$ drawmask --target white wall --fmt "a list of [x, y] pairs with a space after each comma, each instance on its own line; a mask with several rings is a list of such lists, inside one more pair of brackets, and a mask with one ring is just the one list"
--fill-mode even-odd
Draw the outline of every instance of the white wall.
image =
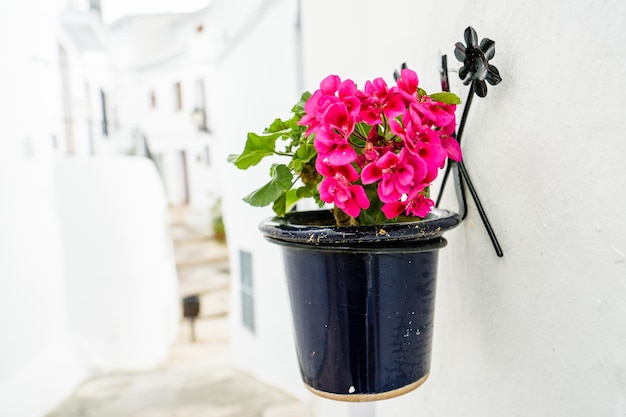
[[[469, 416], [624, 416], [626, 411], [626, 220], [622, 208], [626, 203], [626, 143], [622, 138], [625, 127], [626, 57], [618, 52], [625, 42], [626, 5], [619, 1], [593, 2], [589, 1], [513, 2], [497, 5], [484, 1], [416, 2], [396, 0], [382, 4], [374, 1], [305, 1], [306, 86], [313, 89], [320, 78], [332, 72], [362, 80], [382, 75], [391, 80], [391, 71], [404, 61], [417, 70], [426, 91], [438, 90], [439, 51], [449, 54], [450, 67], [460, 67], [453, 56], [454, 43], [463, 39], [463, 31], [470, 23], [482, 37], [496, 40], [496, 56], [491, 62], [499, 68], [504, 82], [490, 89], [487, 98], [474, 100], [463, 143], [465, 161], [504, 250], [504, 259], [496, 257], [472, 202], [464, 225], [447, 235], [450, 245], [441, 252], [433, 365], [429, 381], [412, 394], [376, 404], [376, 415], [391, 417], [415, 414], [426, 416], [460, 415]], [[324, 416], [347, 415], [345, 411], [323, 402]], [[457, 208], [451, 186], [441, 205]], [[454, 80], [451, 88], [465, 99], [467, 89]]]
[[38, 417], [44, 415], [70, 394], [83, 379], [105, 371], [130, 370], [153, 367], [165, 358], [177, 332], [180, 317], [176, 273], [165, 198], [155, 168], [145, 160], [133, 158], [88, 158], [53, 161], [3, 161], [0, 165], [0, 305], [0, 407], [3, 415], [15, 417]]
[[66, 298], [66, 274], [63, 253], [64, 249], [61, 228], [59, 222], [52, 163], [5, 163], [0, 163], [0, 261], [0, 409], [11, 416], [41, 416], [64, 397], [70, 394], [81, 379], [87, 376], [87, 371], [73, 344], [67, 323]]
[[56, 172], [59, 207], [65, 251], [67, 309], [69, 317], [69, 330], [82, 338], [92, 357], [91, 366], [99, 371], [139, 369], [154, 366], [167, 355], [170, 345], [177, 333], [179, 318], [178, 284], [171, 236], [169, 230], [169, 214], [162, 187], [154, 165], [145, 158], [121, 157], [117, 158], [80, 158], [63, 160], [58, 163]]
[[[618, 1], [532, 2], [515, 1], [497, 6], [486, 1], [418, 2], [406, 1], [304, 0], [304, 85], [314, 90], [322, 78], [333, 72], [361, 83], [381, 75], [391, 82], [393, 70], [405, 62], [419, 73], [422, 88], [438, 92], [440, 53], [448, 53], [453, 90], [465, 100], [467, 92], [454, 71], [460, 67], [452, 52], [468, 24], [474, 26], [480, 38], [489, 37], [496, 41], [496, 56], [491, 62], [499, 68], [504, 82], [490, 89], [486, 99], [475, 99], [462, 144], [466, 163], [506, 256], [497, 259], [471, 200], [469, 215], [461, 227], [448, 234], [449, 245], [441, 253], [433, 366], [429, 381], [412, 394], [367, 406], [349, 406], [319, 399], [314, 402], [318, 416], [378, 415], [388, 417], [412, 415], [518, 416], [623, 416], [626, 410], [626, 222], [622, 207], [626, 204], [625, 125], [626, 57], [619, 53], [625, 41], [626, 4]], [[299, 93], [293, 90], [295, 71], [291, 13], [273, 15], [284, 2], [277, 2], [222, 61], [218, 78], [221, 84], [219, 137], [223, 156], [241, 151], [246, 131], [260, 131], [273, 117], [284, 116]], [[223, 166], [228, 179], [224, 205], [231, 248], [234, 297], [237, 297], [238, 249], [254, 252], [259, 326], [286, 326], [282, 281], [277, 250], [261, 240], [255, 225], [270, 211], [251, 208], [240, 202], [241, 196], [265, 182], [262, 167], [254, 175]], [[233, 339], [237, 363], [281, 387], [292, 384], [287, 355], [280, 355], [288, 338], [286, 329], [266, 340], [261, 332], [254, 338], [235, 326]], [[442, 207], [457, 208], [454, 193], [449, 185]], [[266, 375], [260, 361], [276, 367], [273, 379]], [[264, 309], [263, 296], [272, 294], [273, 307]], [[233, 299], [235, 321], [239, 304]]]
[[[213, 2], [211, 16], [216, 26], [212, 26], [217, 39], [224, 41], [219, 56], [217, 71], [216, 131], [218, 160], [221, 169], [224, 218], [228, 234], [231, 269], [231, 343], [235, 365], [246, 370], [265, 382], [272, 384], [294, 395], [307, 398], [299, 377], [293, 344], [285, 283], [280, 264], [280, 253], [277, 248], [266, 243], [256, 228], [260, 220], [272, 214], [271, 209], [251, 208], [241, 201], [242, 197], [267, 182], [269, 163], [244, 172], [225, 162], [227, 154], [240, 152], [243, 148], [248, 131], [260, 131], [279, 116], [288, 116], [289, 110], [299, 99], [296, 83], [294, 51], [295, 3], [287, 0], [247, 2], [244, 14], [241, 4], [224, 1]], [[256, 333], [252, 334], [241, 325], [240, 279], [240, 251], [250, 252], [253, 258], [254, 270], [253, 280], [256, 314]]]
[[[64, 142], [61, 120], [60, 76], [56, 65], [58, 58], [58, 45], [54, 36], [41, 36], [58, 33], [58, 14], [60, 0], [54, 1], [22, 2], [13, 5], [6, 2], [0, 2], [0, 52], [5, 58], [0, 70], [0, 78], [5, 80], [5, 91], [0, 100], [0, 125], [2, 129], [2, 137], [0, 141], [4, 156], [17, 157], [36, 155], [45, 155], [52, 152], [52, 136], [56, 135], [59, 143], [63, 146]], [[37, 12], [33, 13], [35, 7]], [[31, 29], [37, 27], [36, 31]]]

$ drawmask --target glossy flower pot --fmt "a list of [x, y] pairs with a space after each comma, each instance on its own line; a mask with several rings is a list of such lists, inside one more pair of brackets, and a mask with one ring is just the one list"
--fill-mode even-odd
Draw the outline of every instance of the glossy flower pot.
[[299, 365], [304, 383], [313, 392], [323, 397], [345, 401], [370, 401], [391, 398], [413, 390], [423, 384], [429, 375], [432, 345], [438, 250], [447, 244], [441, 234], [461, 223], [461, 217], [448, 211], [435, 209], [426, 220], [379, 226], [335, 227], [332, 215], [324, 211], [290, 213], [284, 218], [267, 219], [259, 227], [268, 240], [282, 247], [294, 327], [295, 342]]

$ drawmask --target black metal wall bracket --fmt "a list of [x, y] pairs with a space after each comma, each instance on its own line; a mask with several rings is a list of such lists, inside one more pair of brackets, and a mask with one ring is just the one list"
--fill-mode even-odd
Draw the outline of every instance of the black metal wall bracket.
[[[495, 42], [487, 38], [483, 39], [479, 45], [477, 34], [471, 26], [465, 29], [464, 37], [466, 45], [460, 42], [456, 43], [454, 52], [455, 56], [463, 65], [459, 70], [459, 75], [465, 85], [470, 85], [467, 99], [465, 103], [460, 123], [455, 138], [460, 145], [470, 107], [474, 96], [483, 97], [487, 95], [487, 83], [494, 86], [502, 81], [498, 69], [488, 62], [495, 56]], [[458, 162], [449, 160], [446, 169], [435, 205], [439, 206], [450, 172], [453, 172], [456, 191], [459, 202], [459, 209], [462, 219], [466, 219], [467, 213], [466, 188], [470, 194], [476, 205], [480, 217], [484, 225], [498, 257], [503, 257], [503, 252], [483, 207], [477, 192], [471, 180], [464, 161]], [[449, 85], [447, 61], [447, 56], [443, 55], [440, 73], [442, 90], [449, 91]]]

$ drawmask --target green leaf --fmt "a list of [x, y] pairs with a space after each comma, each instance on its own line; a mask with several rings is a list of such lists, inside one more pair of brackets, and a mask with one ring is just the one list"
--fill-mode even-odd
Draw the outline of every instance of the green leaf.
[[264, 133], [273, 133], [282, 132], [289, 129], [290, 127], [288, 123], [288, 122], [282, 120], [278, 118], [276, 118], [269, 127], [265, 129]]
[[300, 146], [296, 152], [296, 155], [301, 161], [305, 163], [310, 161], [311, 159], [317, 155], [317, 151], [315, 149], [313, 144], [309, 143], [305, 143]]
[[314, 186], [310, 185], [304, 185], [306, 186], [299, 187], [296, 191], [296, 195], [298, 199], [305, 198], [313, 197], [318, 189]]
[[275, 145], [277, 138], [281, 136], [278, 132], [271, 135], [263, 135], [263, 136], [250, 132], [247, 136], [247, 140], [243, 152], [238, 155], [230, 155], [228, 160], [236, 165], [240, 169], [246, 169], [259, 163], [263, 158], [274, 154], [275, 150]]
[[285, 164], [273, 164], [270, 170], [270, 175], [272, 178], [268, 183], [243, 198], [243, 200], [253, 206], [260, 207], [266, 206], [279, 199], [285, 190], [289, 189], [291, 187], [293, 180], [293, 175], [290, 169]]
[[301, 198], [297, 194], [296, 189], [290, 189], [283, 192], [279, 197], [274, 203], [272, 207], [277, 216], [282, 217], [288, 212], [291, 211], [296, 204]]
[[355, 130], [362, 136], [366, 138], [368, 137], [372, 129], [373, 128], [366, 123], [362, 122], [355, 124]]
[[291, 189], [286, 192], [286, 211], [290, 211], [296, 204], [300, 199], [296, 190], [295, 189]]
[[287, 210], [286, 208], [287, 204], [286, 202], [287, 200], [286, 196], [288, 192], [282, 192], [280, 196], [277, 198], [272, 206], [273, 211], [275, 212], [277, 216], [282, 217], [286, 214]]
[[299, 102], [294, 105], [291, 110], [294, 114], [302, 116], [305, 112], [304, 107], [305, 104], [311, 96], [312, 95], [310, 92], [306, 91], [301, 95]]
[[455, 94], [454, 93], [446, 92], [439, 92], [441, 93], [437, 93], [430, 95], [431, 99], [442, 103], [451, 105], [456, 104], [460, 104], [461, 102], [460, 98]]

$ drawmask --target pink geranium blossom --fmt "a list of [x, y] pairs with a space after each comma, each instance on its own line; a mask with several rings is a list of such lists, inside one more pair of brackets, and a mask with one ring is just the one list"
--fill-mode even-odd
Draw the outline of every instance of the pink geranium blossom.
[[320, 158], [328, 160], [331, 165], [344, 165], [353, 162], [357, 157], [356, 150], [349, 144], [349, 137], [354, 130], [355, 122], [353, 115], [349, 112], [347, 106], [341, 102], [336, 102], [329, 106], [322, 118], [322, 125], [318, 130], [314, 144], [315, 149], [318, 151]]
[[404, 103], [400, 95], [396, 89], [389, 90], [385, 82], [382, 78], [378, 78], [373, 81], [366, 82], [363, 92], [360, 96], [361, 100], [361, 108], [359, 113], [361, 120], [370, 125], [377, 125], [382, 123], [382, 115], [389, 119], [399, 116], [406, 110]]
[[417, 75], [414, 71], [405, 68], [401, 70], [400, 77], [397, 81], [397, 85], [400, 91], [409, 99], [417, 94], [419, 82], [419, 79]]
[[333, 203], [339, 208], [352, 217], [356, 218], [360, 213], [361, 209], [367, 209], [371, 205], [362, 186], [353, 184], [360, 177], [353, 165], [333, 166], [318, 160], [316, 163], [316, 168], [324, 177], [319, 186], [320, 199], [327, 203]]
[[257, 164], [267, 156], [277, 155], [291, 157], [290, 163], [272, 165], [272, 181], [244, 198], [252, 205], [264, 205], [273, 202], [272, 208], [280, 216], [285, 215], [299, 198], [313, 197], [321, 208], [325, 202], [334, 204], [333, 212], [338, 225], [349, 225], [386, 223], [402, 214], [425, 217], [434, 205], [429, 197], [430, 187], [448, 159], [460, 161], [463, 155], [456, 137], [456, 106], [460, 101], [457, 96], [448, 92], [428, 95], [420, 85], [418, 76], [413, 70], [403, 68], [393, 86], [380, 77], [366, 81], [361, 89], [351, 80], [332, 74], [322, 80], [317, 90], [311, 93], [305, 92], [300, 100], [292, 109], [292, 117], [285, 120], [277, 119], [261, 134], [249, 134], [243, 154], [232, 155], [234, 164], [242, 170]]
[[329, 76], [320, 83], [320, 89], [313, 93], [304, 106], [305, 112], [298, 124], [308, 127], [305, 135], [314, 135], [313, 146], [317, 152], [316, 169], [322, 177], [319, 187], [320, 200], [331, 203], [353, 217], [371, 206], [365, 188], [376, 192], [386, 218], [394, 218], [402, 213], [423, 217], [429, 212], [433, 204], [427, 195], [429, 187], [448, 157], [459, 162], [462, 156], [458, 142], [453, 138], [456, 122], [455, 115], [456, 105], [437, 101], [426, 94], [419, 86], [419, 78], [413, 70], [403, 69], [397, 81], [397, 85], [390, 88], [382, 78], [367, 81], [361, 91], [351, 80], [342, 80], [336, 75]]
[[410, 117], [405, 116], [406, 126], [402, 126], [401, 122], [395, 121], [389, 124], [392, 132], [402, 139], [406, 150], [411, 153], [418, 156], [426, 162], [428, 174], [426, 178], [426, 182], [431, 182], [436, 178], [439, 169], [444, 166], [447, 153], [442, 145], [440, 137], [438, 133], [430, 128], [422, 126], [417, 126], [412, 122]]
[[434, 205], [433, 201], [425, 196], [421, 189], [416, 188], [410, 193], [405, 201], [400, 201], [388, 203], [383, 205], [382, 210], [386, 217], [390, 219], [397, 217], [403, 213], [409, 216], [425, 217], [431, 210]]
[[320, 82], [320, 89], [313, 94], [305, 104], [305, 113], [299, 122], [300, 125], [308, 126], [306, 133], [307, 135], [318, 132], [319, 128], [324, 126], [323, 118], [329, 107], [336, 103], [341, 102], [349, 113], [356, 117], [360, 110], [360, 100], [357, 96], [359, 93], [355, 84], [352, 80], [346, 80], [342, 82], [338, 76], [334, 75], [330, 75]]
[[378, 182], [378, 194], [381, 201], [386, 203], [393, 202], [401, 198], [402, 195], [408, 193], [413, 186], [422, 183], [426, 175], [427, 169], [425, 162], [418, 157], [402, 150], [398, 155], [391, 151], [386, 153], [376, 161], [364, 167], [361, 174], [362, 184], [370, 184]]

